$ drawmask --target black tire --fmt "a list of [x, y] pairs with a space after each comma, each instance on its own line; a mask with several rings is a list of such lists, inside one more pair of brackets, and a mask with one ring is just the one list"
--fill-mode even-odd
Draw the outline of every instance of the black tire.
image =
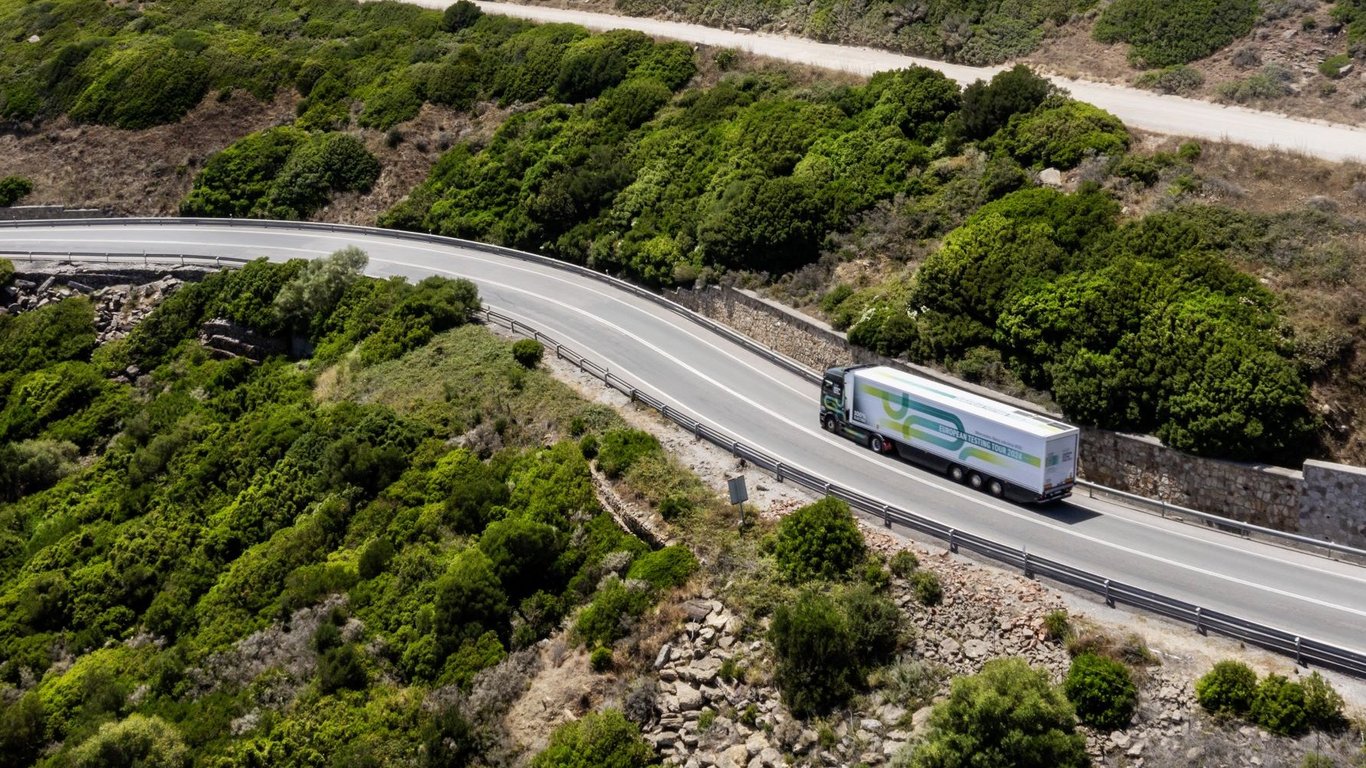
[[821, 419], [822, 426], [825, 430], [834, 433], [836, 430], [835, 418], [831, 415], [826, 415]]
[[985, 483], [984, 478], [978, 472], [973, 472], [968, 475], [968, 483], [974, 490], [981, 490]]
[[887, 447], [883, 438], [879, 435], [874, 434], [870, 439], [869, 446], [874, 452], [881, 454], [886, 453]]
[[966, 472], [962, 466], [954, 464], [952, 464], [948, 467], [947, 476], [953, 481], [960, 484], [964, 482], [967, 476]]
[[991, 479], [987, 484], [987, 489], [990, 495], [999, 498], [1003, 496], [1005, 488], [1002, 482], [996, 479]]

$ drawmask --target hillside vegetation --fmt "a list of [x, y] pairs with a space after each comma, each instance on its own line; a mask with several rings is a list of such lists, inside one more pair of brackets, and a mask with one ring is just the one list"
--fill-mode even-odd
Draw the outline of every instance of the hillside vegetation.
[[[6, 42], [10, 70], [0, 70], [0, 114], [19, 122], [55, 117], [131, 126], [176, 120], [193, 101], [179, 98], [183, 78], [141, 76], [182, 57], [201, 94], [240, 87], [262, 96], [291, 87], [301, 96], [295, 124], [252, 133], [206, 160], [180, 210], [195, 215], [308, 217], [339, 194], [364, 194], [382, 170], [355, 128], [405, 141], [395, 129], [428, 103], [479, 111], [494, 102], [511, 110], [491, 139], [451, 145], [409, 197], [380, 216], [381, 225], [473, 238], [533, 250], [662, 286], [743, 274], [759, 284], [790, 274], [800, 301], [822, 296], [834, 323], [877, 352], [993, 374], [993, 379], [1046, 392], [1070, 420], [1109, 428], [1154, 432], [1175, 447], [1208, 456], [1288, 462], [1357, 444], [1353, 428], [1327, 430], [1310, 395], [1311, 384], [1354, 407], [1366, 394], [1350, 366], [1359, 331], [1351, 315], [1326, 320], [1289, 314], [1283, 300], [1229, 266], [1276, 247], [1254, 233], [1266, 221], [1197, 202], [1202, 182], [1192, 171], [1200, 151], [1135, 156], [1129, 131], [1112, 115], [1070, 99], [1021, 66], [964, 89], [925, 68], [880, 74], [863, 85], [802, 84], [784, 71], [726, 72], [738, 63], [728, 50], [697, 57], [688, 47], [625, 31], [594, 35], [572, 25], [535, 25], [482, 14], [470, 4], [455, 4], [444, 14], [399, 4], [312, 0], [303, 5], [157, 4], [140, 11], [101, 5], [98, 24], [75, 22], [77, 8], [54, 1], [1, 16], [19, 41], [37, 33], [39, 44]], [[829, 284], [832, 251], [860, 257], [850, 243], [912, 262], [898, 277], [860, 290]], [[1184, 16], [1151, 28], [1140, 23], [1155, 7], [1107, 5], [1116, 28], [1174, 35], [1197, 26]], [[1123, 213], [1115, 201], [1163, 187], [1173, 191], [1156, 214]], [[1034, 173], [1051, 166], [1088, 182], [1071, 193], [1034, 189]], [[1350, 249], [1350, 221], [1332, 222]]]
[[[124, 339], [96, 349], [91, 307], [77, 298], [0, 320], [0, 490], [0, 744], [8, 765], [313, 765], [316, 754], [343, 765], [455, 764], [503, 749], [495, 720], [459, 702], [480, 672], [549, 635], [583, 603], [594, 618], [581, 622], [583, 643], [612, 643], [665, 589], [680, 583], [697, 563], [666, 549], [661, 556], [618, 528], [596, 500], [587, 462], [570, 432], [611, 435], [619, 418], [573, 398], [545, 374], [516, 362], [508, 345], [465, 323], [478, 298], [470, 283], [432, 278], [416, 285], [356, 277], [364, 255], [346, 251], [325, 262], [251, 265], [183, 287]], [[202, 320], [223, 316], [269, 336], [294, 336], [317, 349], [309, 358], [215, 359], [193, 339]], [[108, 378], [130, 364], [144, 372], [133, 385]]]

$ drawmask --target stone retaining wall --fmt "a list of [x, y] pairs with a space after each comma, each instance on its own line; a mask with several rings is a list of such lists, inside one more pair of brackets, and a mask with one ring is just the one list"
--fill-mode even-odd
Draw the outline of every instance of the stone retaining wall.
[[0, 207], [0, 221], [48, 220], [59, 219], [98, 218], [109, 216], [107, 212], [102, 209], [88, 208], [70, 208], [60, 205], [34, 205], [24, 206]]
[[[1243, 464], [1191, 456], [1168, 448], [1154, 438], [1084, 428], [1081, 449], [1081, 476], [1095, 483], [1246, 522], [1366, 548], [1366, 470], [1323, 462], [1307, 462], [1304, 471], [1263, 465]], [[742, 333], [788, 357], [819, 370], [849, 361], [893, 365], [1035, 411], [1039, 407], [956, 379], [940, 371], [885, 358], [849, 343], [843, 334], [810, 317], [746, 292], [712, 286], [701, 290], [677, 290], [666, 293], [666, 297]]]

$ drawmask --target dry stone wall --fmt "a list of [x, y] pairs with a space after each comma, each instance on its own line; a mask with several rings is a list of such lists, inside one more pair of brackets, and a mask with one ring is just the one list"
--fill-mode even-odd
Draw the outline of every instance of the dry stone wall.
[[[1366, 470], [1323, 462], [1307, 462], [1304, 471], [1264, 465], [1241, 464], [1187, 455], [1166, 447], [1153, 438], [1086, 428], [1082, 435], [1080, 475], [1091, 482], [1246, 522], [1366, 548]], [[818, 370], [848, 361], [893, 365], [1038, 412], [1038, 406], [990, 391], [935, 370], [883, 357], [849, 343], [843, 334], [813, 318], [744, 291], [718, 287], [695, 290], [674, 290], [665, 297], [734, 329], [792, 359]]]

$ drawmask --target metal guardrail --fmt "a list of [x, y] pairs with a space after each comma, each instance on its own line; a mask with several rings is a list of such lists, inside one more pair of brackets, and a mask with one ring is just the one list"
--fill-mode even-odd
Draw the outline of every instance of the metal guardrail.
[[[532, 326], [485, 307], [476, 312], [488, 323], [494, 323], [538, 341], [575, 366], [631, 399], [652, 409], [689, 432], [772, 474], [778, 482], [790, 480], [808, 489], [844, 500], [853, 508], [882, 520], [885, 526], [899, 525], [944, 541], [952, 552], [966, 550], [1022, 571], [1027, 577], [1042, 578], [1098, 595], [1111, 607], [1122, 604], [1192, 625], [1201, 634], [1212, 632], [1295, 658], [1297, 664], [1314, 665], [1366, 678], [1366, 654], [1324, 643], [1165, 596], [1028, 553], [937, 522], [834, 483], [818, 475], [785, 463], [669, 406]], [[153, 254], [67, 254], [26, 252], [24, 258], [37, 260], [52, 257], [85, 260], [102, 260], [106, 263], [149, 263], [158, 257]], [[172, 263], [245, 263], [248, 259], [167, 255]], [[628, 290], [664, 301], [633, 285]], [[603, 279], [621, 282], [604, 274]]]
[[[240, 226], [295, 230], [351, 233], [374, 237], [394, 238], [469, 249], [530, 262], [590, 277], [649, 301], [717, 334], [814, 384], [820, 384], [821, 373], [770, 349], [728, 327], [700, 315], [645, 288], [584, 266], [506, 247], [425, 233], [343, 224], [270, 220], [150, 217], [146, 218], [76, 219], [26, 221], [0, 221], [0, 228], [21, 228], [25, 226], [62, 226], [77, 227], [107, 225], [195, 225]], [[1092, 499], [1098, 494], [1124, 503], [1138, 510], [1178, 519], [1196, 519], [1207, 525], [1248, 538], [1256, 536], [1310, 549], [1314, 552], [1341, 555], [1366, 564], [1366, 550], [1269, 528], [1152, 499], [1086, 481], [1078, 481], [1078, 487], [1086, 489]], [[107, 257], [156, 259], [156, 254], [103, 254]], [[204, 258], [210, 257], [186, 257], [172, 254], [171, 259]], [[233, 261], [232, 257], [221, 257], [215, 261]]]
[[790, 481], [816, 492], [840, 498], [854, 508], [878, 518], [888, 527], [899, 525], [944, 541], [952, 552], [969, 551], [1022, 571], [1027, 577], [1041, 578], [1099, 595], [1109, 607], [1124, 604], [1191, 625], [1202, 634], [1213, 632], [1292, 657], [1300, 664], [1312, 664], [1366, 678], [1366, 655], [1184, 602], [1047, 559], [945, 525], [833, 483], [820, 476], [786, 464], [672, 407], [535, 328], [485, 307], [477, 313], [486, 321], [537, 340], [560, 357], [637, 403], [645, 405], [692, 434], [773, 475], [778, 482]]

